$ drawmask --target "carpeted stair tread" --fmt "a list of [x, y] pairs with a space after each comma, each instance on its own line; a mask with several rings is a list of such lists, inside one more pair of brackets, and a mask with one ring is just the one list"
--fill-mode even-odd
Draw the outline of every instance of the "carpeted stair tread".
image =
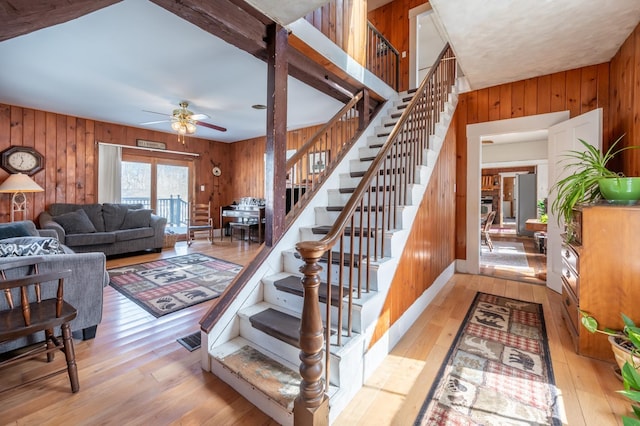
[[252, 315], [249, 319], [253, 327], [266, 333], [295, 347], [299, 348], [299, 340], [300, 319], [280, 311], [270, 308], [268, 308], [256, 314]]
[[[340, 253], [336, 251], [331, 251], [332, 259], [332, 265], [340, 265]], [[319, 259], [319, 263], [324, 263], [324, 264], [328, 263], [329, 252], [325, 252]], [[343, 266], [350, 266], [351, 262], [350, 255], [346, 252], [343, 261]], [[357, 268], [359, 267], [358, 255], [354, 253], [354, 267]], [[293, 256], [300, 260], [301, 258], [300, 254], [296, 251]]]
[[[385, 186], [387, 187], [381, 186], [377, 187], [373, 186], [372, 188], [371, 186], [371, 192], [377, 192], [382, 191], [386, 189], [387, 192], [391, 191], [396, 187], [392, 186]], [[354, 193], [356, 188], [350, 187], [352, 188], [346, 187], [340, 187], [339, 190], [340, 193]]]
[[[328, 225], [323, 225], [321, 226], [314, 226], [312, 229], [312, 233], [318, 235], [327, 235], [332, 228], [332, 226]], [[345, 227], [344, 232], [344, 236], [360, 236], [360, 228], [356, 226], [355, 230], [350, 227]], [[369, 236], [371, 237], [375, 236], [375, 235], [378, 230], [379, 229], [375, 228], [369, 230]], [[363, 236], [367, 237], [367, 229], [363, 229]]]
[[291, 411], [295, 400], [299, 392], [299, 386], [301, 381], [301, 377], [298, 371], [295, 371], [248, 345], [245, 345], [234, 352], [219, 359], [221, 363], [243, 380], [247, 382], [284, 408]]
[[[278, 280], [274, 282], [275, 287], [279, 290], [287, 293], [302, 297], [304, 292], [300, 277], [292, 275], [291, 276]], [[339, 291], [339, 286], [331, 285], [331, 302], [332, 306], [338, 306], [340, 302]], [[319, 299], [322, 304], [327, 302], [327, 283], [320, 283], [318, 291], [319, 293]], [[348, 294], [348, 289], [343, 289], [343, 298]]]
[[[367, 171], [355, 171], [350, 172], [350, 177], [363, 177], [366, 173]], [[379, 175], [383, 175], [385, 174], [385, 170], [387, 175], [391, 174], [391, 173], [393, 169], [392, 169], [383, 169], [378, 172]], [[400, 168], [395, 171], [396, 174], [402, 174], [402, 168]]]
[[[355, 211], [362, 211], [366, 212], [370, 211], [375, 212], [376, 210], [375, 206], [369, 206], [365, 205], [361, 210], [360, 206], [356, 207]], [[327, 206], [326, 209], [328, 211], [340, 211], [344, 210], [344, 206]], [[386, 206], [380, 205], [378, 205], [377, 208], [378, 211], [383, 211], [385, 207]]]

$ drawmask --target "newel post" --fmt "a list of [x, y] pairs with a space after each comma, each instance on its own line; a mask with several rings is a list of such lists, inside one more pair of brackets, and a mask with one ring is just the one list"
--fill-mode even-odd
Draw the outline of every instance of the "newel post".
[[300, 374], [302, 378], [299, 396], [295, 399], [294, 410], [294, 422], [295, 426], [306, 425], [329, 425], [329, 398], [324, 393], [323, 368], [323, 358], [324, 330], [320, 308], [318, 291], [320, 282], [319, 274], [323, 267], [318, 265], [318, 261], [324, 252], [315, 242], [302, 242], [295, 245], [305, 263], [300, 269], [303, 274], [302, 283], [304, 290], [302, 315], [300, 329]]

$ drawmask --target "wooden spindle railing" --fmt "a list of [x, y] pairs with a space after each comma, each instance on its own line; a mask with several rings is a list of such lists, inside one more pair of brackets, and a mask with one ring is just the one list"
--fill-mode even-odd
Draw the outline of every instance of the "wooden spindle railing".
[[305, 201], [309, 200], [327, 177], [353, 145], [363, 130], [367, 127], [369, 120], [368, 98], [366, 91], [360, 91], [339, 111], [307, 141], [306, 141], [286, 163], [286, 168], [288, 177], [287, 186], [291, 191], [290, 203], [287, 207], [287, 223], [291, 223], [295, 218], [306, 206]]
[[[302, 241], [295, 246], [305, 263], [301, 270], [303, 274], [304, 299], [300, 335], [302, 385], [298, 403], [311, 409], [323, 398], [329, 385], [330, 369], [330, 349], [332, 344], [341, 345], [343, 333], [350, 337], [352, 331], [353, 298], [371, 290], [368, 262], [389, 255], [385, 242], [387, 235], [397, 227], [398, 221], [396, 210], [407, 202], [407, 187], [416, 181], [418, 167], [425, 164], [426, 154], [429, 147], [429, 136], [435, 133], [435, 129], [455, 81], [456, 69], [455, 58], [448, 44], [440, 54], [436, 62], [419, 87], [350, 199], [325, 237], [318, 241]], [[328, 252], [326, 256], [328, 267], [327, 280], [326, 313], [320, 318], [318, 291], [322, 267], [317, 263]], [[340, 269], [335, 287], [338, 292], [337, 320], [332, 322], [332, 265], [333, 249], [338, 252]], [[324, 347], [324, 379], [317, 372], [322, 369], [322, 351]], [[318, 345], [318, 336], [324, 333], [324, 346]], [[332, 342], [332, 328], [338, 329]], [[350, 240], [347, 251], [345, 245]]]
[[[286, 163], [292, 192], [290, 209], [286, 218], [286, 231], [298, 215], [306, 206], [323, 181], [350, 149], [367, 126], [372, 117], [379, 111], [380, 105], [371, 110], [367, 90], [358, 93], [301, 147], [296, 152]], [[231, 305], [233, 301], [262, 264], [267, 258], [273, 247], [267, 247], [263, 245], [252, 261], [238, 274], [218, 300], [200, 321], [201, 329], [208, 333]], [[327, 152], [325, 167], [317, 173], [309, 169], [308, 162], [310, 156], [318, 157], [321, 152]], [[295, 190], [303, 196], [297, 197], [293, 196]]]
[[366, 50], [366, 68], [394, 89], [398, 91], [399, 79], [399, 62], [400, 56], [398, 51], [369, 21], [367, 27]]

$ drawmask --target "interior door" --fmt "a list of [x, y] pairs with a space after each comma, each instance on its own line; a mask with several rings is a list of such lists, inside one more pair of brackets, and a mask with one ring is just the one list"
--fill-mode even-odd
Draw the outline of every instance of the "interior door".
[[601, 149], [602, 145], [602, 108], [594, 110], [555, 125], [549, 128], [548, 147], [549, 161], [548, 165], [549, 179], [548, 213], [547, 238], [547, 286], [560, 293], [562, 289], [562, 281], [561, 277], [562, 269], [561, 250], [562, 240], [561, 235], [564, 231], [564, 224], [562, 218], [558, 219], [553, 213], [550, 208], [556, 197], [556, 191], [552, 189], [555, 182], [567, 176], [567, 171], [563, 170], [562, 163], [558, 163], [562, 158], [563, 152], [570, 150], [584, 150], [584, 146], [577, 139], [582, 139]]

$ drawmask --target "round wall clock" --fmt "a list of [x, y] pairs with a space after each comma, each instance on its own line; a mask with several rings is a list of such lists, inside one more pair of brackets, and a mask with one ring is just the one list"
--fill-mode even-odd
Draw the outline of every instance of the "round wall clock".
[[44, 159], [42, 155], [32, 147], [14, 146], [6, 149], [0, 153], [0, 167], [9, 173], [23, 173], [31, 176], [44, 168]]
[[214, 176], [219, 177], [221, 174], [221, 169], [219, 167], [215, 166], [212, 168], [212, 172]]

